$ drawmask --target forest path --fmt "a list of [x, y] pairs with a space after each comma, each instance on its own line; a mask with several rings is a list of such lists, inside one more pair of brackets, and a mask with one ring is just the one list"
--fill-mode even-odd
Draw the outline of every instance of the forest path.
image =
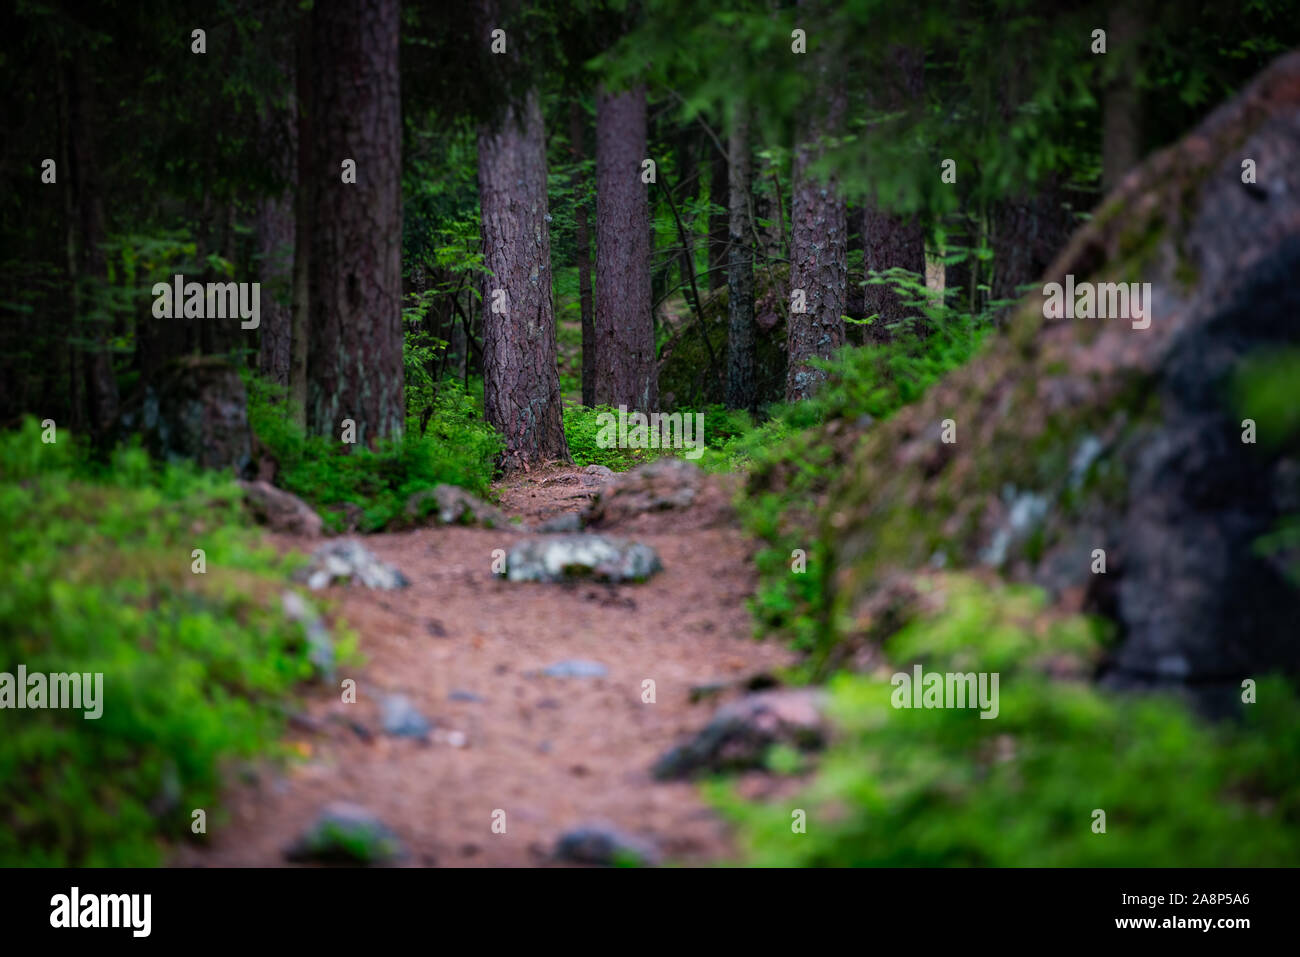
[[[401, 591], [372, 591], [358, 584], [330, 587], [340, 612], [359, 634], [364, 666], [341, 669], [338, 679], [356, 678], [357, 702], [345, 705], [337, 689], [311, 688], [288, 733], [289, 746], [304, 759], [229, 783], [216, 814], [209, 808], [210, 844], [179, 849], [173, 863], [194, 866], [279, 866], [284, 850], [329, 802], [345, 801], [367, 808], [394, 830], [407, 848], [407, 866], [546, 864], [560, 834], [580, 825], [606, 824], [654, 844], [667, 860], [698, 863], [718, 860], [731, 852], [725, 826], [690, 783], [657, 783], [648, 772], [656, 757], [707, 722], [718, 699], [689, 703], [691, 686], [739, 680], [793, 662], [792, 654], [775, 642], [754, 642], [745, 601], [755, 581], [749, 545], [731, 522], [690, 521], [690, 510], [643, 514], [626, 535], [657, 548], [665, 569], [646, 583], [624, 585], [507, 583], [491, 574], [492, 551], [525, 537], [515, 530], [437, 527], [360, 538], [382, 560], [396, 565], [412, 582]], [[578, 468], [558, 467], [517, 476], [499, 487], [502, 509], [530, 523], [582, 508], [596, 490], [582, 484]], [[380, 701], [392, 694], [403, 695], [436, 726], [428, 743], [383, 733]], [[609, 670], [605, 677], [549, 677], [541, 669], [572, 658], [598, 662]], [[277, 545], [309, 551], [321, 543], [275, 535]], [[507, 811], [506, 834], [495, 834], [491, 826], [494, 809]], [[760, 773], [740, 782], [747, 794], [766, 788]], [[642, 703], [642, 681], [656, 681], [656, 703]]]

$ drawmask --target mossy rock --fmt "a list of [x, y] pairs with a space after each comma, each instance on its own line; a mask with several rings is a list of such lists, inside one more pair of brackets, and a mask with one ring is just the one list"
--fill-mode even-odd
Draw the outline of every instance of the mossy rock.
[[[841, 464], [819, 521], [828, 561], [819, 611], [829, 644], [866, 635], [874, 596], [889, 574], [935, 564], [983, 567], [1046, 585], [1057, 600], [1114, 618], [1124, 639], [1110, 673], [1114, 683], [1238, 683], [1241, 678], [1273, 667], [1300, 674], [1300, 645], [1285, 639], [1297, 610], [1296, 594], [1252, 546], [1286, 511], [1282, 477], [1294, 473], [1294, 442], [1242, 444], [1241, 411], [1229, 401], [1229, 385], [1251, 357], [1300, 343], [1300, 53], [1283, 58], [1187, 137], [1130, 173], [1044, 276], [1044, 282], [1150, 282], [1147, 329], [1125, 319], [1048, 319], [1041, 294], [1031, 294], [981, 356], [934, 387], [923, 399], [863, 434], [842, 424], [824, 431]], [[1259, 185], [1242, 183], [1242, 157], [1252, 158], [1261, 172]], [[1094, 548], [1106, 551], [1106, 574], [1093, 573]], [[956, 442], [942, 441], [945, 420], [953, 420]]]
[[[703, 297], [701, 309], [706, 333], [716, 361], [711, 371], [708, 351], [701, 333], [701, 323], [693, 314], [663, 346], [659, 366], [659, 394], [665, 410], [693, 409], [724, 402], [727, 359], [729, 290], [724, 286]], [[786, 325], [782, 308], [788, 277], [788, 265], [780, 266], [755, 268], [755, 376], [759, 407], [783, 400], [786, 374]]]

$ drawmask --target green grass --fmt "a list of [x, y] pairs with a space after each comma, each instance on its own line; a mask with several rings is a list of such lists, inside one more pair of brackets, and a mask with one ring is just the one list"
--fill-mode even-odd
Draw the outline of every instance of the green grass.
[[[1034, 657], [1044, 654], [1084, 654], [1101, 640], [1091, 623], [1078, 618], [1047, 622], [1038, 593], [1014, 588], [992, 590], [974, 582], [949, 576], [944, 611], [905, 627], [883, 645], [891, 663], [877, 675], [838, 675], [830, 684], [835, 740], [800, 793], [776, 803], [746, 802], [730, 785], [716, 782], [707, 789], [712, 799], [737, 825], [744, 863], [783, 866], [1292, 866], [1300, 854], [1300, 708], [1293, 689], [1280, 679], [1260, 681], [1258, 703], [1245, 705], [1241, 721], [1212, 726], [1196, 718], [1179, 700], [1156, 696], [1112, 696], [1085, 681], [1049, 680]], [[895, 709], [888, 672], [909, 670], [914, 661], [929, 671], [1000, 672], [998, 718], [982, 720], [977, 709]], [[807, 814], [806, 833], [794, 833], [791, 824], [795, 808]], [[1093, 832], [1095, 810], [1105, 812], [1105, 833]]]
[[[289, 570], [244, 522], [238, 489], [230, 479], [175, 466], [156, 468], [139, 448], [118, 449], [104, 467], [91, 466], [65, 432], [55, 444], [43, 444], [36, 421], [28, 418], [21, 430], [0, 434], [0, 622], [0, 671], [103, 673], [102, 717], [87, 720], [79, 710], [0, 710], [0, 866], [154, 866], [163, 860], [167, 843], [190, 838], [191, 812], [205, 808], [210, 829], [220, 816], [215, 802], [222, 759], [272, 750], [295, 685], [313, 675], [300, 626], [286, 621], [279, 606]], [[196, 547], [205, 551], [206, 574], [192, 571]], [[340, 646], [344, 658], [350, 653], [350, 637]]]
[[352, 505], [360, 511], [359, 529], [370, 533], [403, 521], [407, 499], [414, 493], [443, 483], [461, 487], [481, 497], [488, 496], [502, 446], [500, 437], [482, 418], [480, 397], [465, 391], [456, 380], [443, 379], [432, 402], [433, 412], [422, 435], [416, 418], [409, 418], [401, 441], [382, 443], [375, 451], [329, 438], [305, 435], [283, 414], [279, 390], [260, 379], [249, 376], [249, 419], [255, 433], [267, 444], [281, 467], [276, 483], [316, 507], [330, 531], [342, 530], [348, 520], [343, 506]]

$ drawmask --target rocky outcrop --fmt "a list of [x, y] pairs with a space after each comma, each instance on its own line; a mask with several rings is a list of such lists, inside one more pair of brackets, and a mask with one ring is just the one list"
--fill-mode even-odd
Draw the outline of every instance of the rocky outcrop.
[[[1188, 136], [1128, 175], [1050, 269], [1043, 281], [1082, 290], [1085, 283], [1149, 283], [1146, 329], [1141, 318], [1046, 318], [1045, 295], [1031, 293], [981, 356], [864, 436], [842, 426], [829, 436], [843, 464], [823, 512], [822, 536], [829, 556], [825, 616], [840, 642], [866, 634], [875, 594], [890, 571], [940, 565], [994, 568], [1008, 578], [1042, 583], [1059, 602], [1107, 616], [1118, 625], [1119, 644], [1105, 679], [1116, 685], [1175, 684], [1230, 692], [1242, 679], [1274, 668], [1300, 674], [1300, 644], [1293, 637], [1298, 595], [1254, 546], [1299, 500], [1296, 438], [1260, 418], [1257, 443], [1243, 443], [1243, 420], [1253, 412], [1239, 400], [1255, 359], [1300, 345], [1300, 53], [1286, 56]], [[1246, 159], [1253, 161], [1255, 183], [1242, 174]]]
[[189, 459], [206, 469], [233, 469], [240, 477], [253, 473], [252, 449], [253, 438], [247, 415], [247, 395], [243, 380], [235, 367], [220, 357], [191, 357], [172, 360], [120, 413], [118, 425], [122, 435], [139, 434], [146, 449], [155, 457], [162, 460]]

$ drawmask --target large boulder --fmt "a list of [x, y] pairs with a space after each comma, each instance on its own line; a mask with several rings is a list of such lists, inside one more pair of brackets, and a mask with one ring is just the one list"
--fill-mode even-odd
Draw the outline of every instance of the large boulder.
[[224, 358], [208, 356], [188, 356], [168, 362], [157, 378], [123, 408], [117, 423], [122, 435], [139, 434], [146, 449], [157, 458], [165, 460], [190, 459], [205, 468], [220, 469], [232, 468], [241, 476], [253, 474], [252, 450], [253, 437], [247, 414], [247, 392], [238, 370]]
[[295, 495], [273, 486], [268, 481], [239, 481], [244, 497], [245, 505], [254, 520], [274, 531], [319, 538], [322, 532], [323, 522], [320, 516], [306, 503]]
[[[876, 593], [893, 572], [940, 565], [982, 567], [1045, 585], [1058, 601], [1114, 619], [1120, 640], [1105, 680], [1119, 686], [1166, 684], [1230, 692], [1242, 679], [1273, 668], [1300, 674], [1300, 643], [1293, 638], [1298, 594], [1254, 547], [1300, 499], [1296, 439], [1260, 420], [1258, 444], [1243, 443], [1243, 409], [1233, 398], [1252, 361], [1300, 343], [1300, 52], [1284, 57], [1189, 135], [1130, 173], [1043, 277], [1045, 283], [1150, 283], [1149, 328], [1129, 319], [1045, 318], [1047, 294], [1031, 293], [981, 356], [934, 387], [922, 400], [863, 434], [838, 422], [827, 435], [843, 463], [822, 511], [821, 533], [829, 558], [826, 615], [837, 641], [851, 641], [870, 632]], [[1252, 160], [1258, 182], [1243, 182], [1243, 160]], [[1098, 549], [1104, 550], [1105, 572], [1097, 572]], [[944, 420], [957, 441], [943, 442]]]
[[[685, 409], [693, 410], [724, 401], [728, 337], [728, 289], [725, 285], [702, 298], [703, 323], [693, 314], [673, 333], [663, 347], [659, 367], [659, 387], [662, 407], [666, 410]], [[783, 400], [786, 374], [786, 328], [784, 313], [787, 304], [788, 265], [755, 269], [755, 322], [757, 326], [755, 344], [755, 380], [758, 403], [761, 406]], [[710, 365], [710, 348], [715, 362]]]

